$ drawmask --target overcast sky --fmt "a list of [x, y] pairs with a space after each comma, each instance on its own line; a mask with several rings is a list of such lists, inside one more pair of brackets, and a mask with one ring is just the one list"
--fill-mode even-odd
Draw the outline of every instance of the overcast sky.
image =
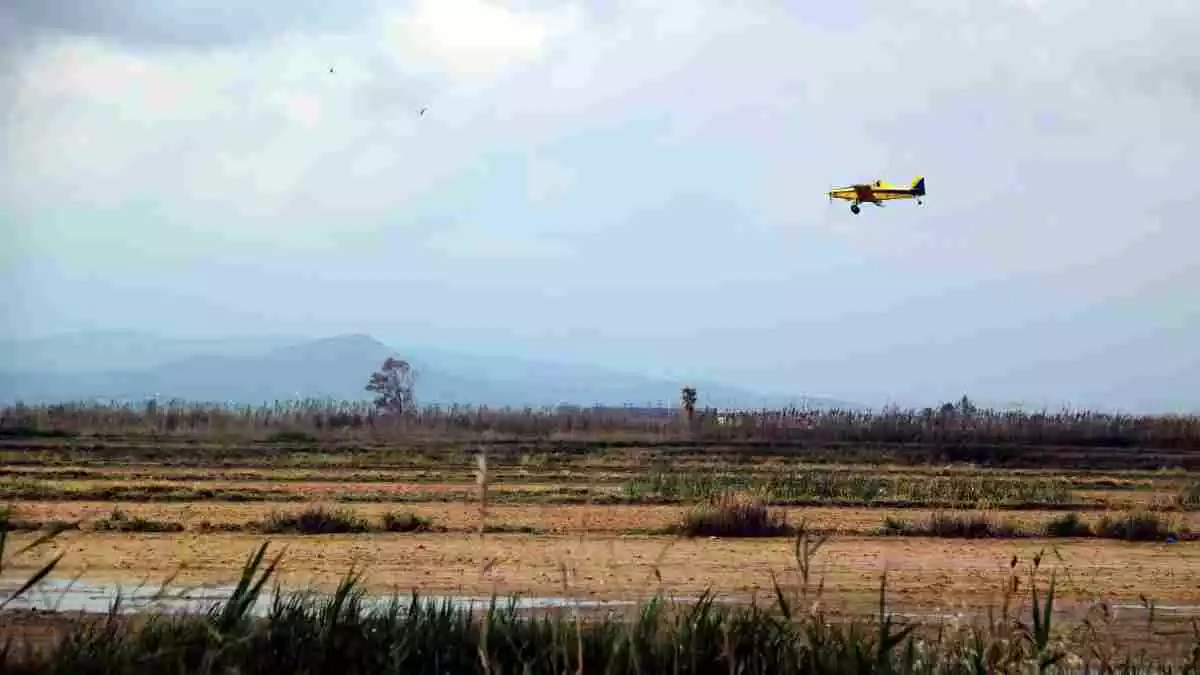
[[[1200, 3], [1066, 0], [767, 2], [613, 0], [579, 3], [425, 0], [414, 3], [296, 0], [254, 2], [14, 0], [0, 9], [0, 264], [1, 328], [8, 337], [97, 329], [133, 329], [178, 336], [369, 333], [399, 347], [421, 344], [585, 362], [651, 373], [690, 374], [773, 390], [923, 405], [969, 393], [984, 401], [1200, 410], [1200, 165]], [[900, 202], [854, 214], [824, 196], [831, 185], [877, 179], [906, 183], [927, 176], [927, 203]]]

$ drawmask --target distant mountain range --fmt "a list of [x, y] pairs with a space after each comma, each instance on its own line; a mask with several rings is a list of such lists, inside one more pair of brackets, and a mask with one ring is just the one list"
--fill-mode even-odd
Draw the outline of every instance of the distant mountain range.
[[142, 401], [151, 398], [252, 404], [300, 398], [368, 400], [372, 397], [364, 388], [369, 377], [390, 356], [408, 359], [418, 374], [416, 389], [418, 403], [502, 406], [676, 406], [682, 385], [697, 387], [699, 406], [758, 408], [796, 407], [861, 409], [857, 404], [825, 398], [755, 392], [718, 383], [662, 379], [583, 366], [555, 364], [508, 357], [492, 357], [446, 352], [430, 348], [396, 349], [366, 335], [355, 334], [316, 339], [276, 336], [249, 339], [173, 340], [133, 333], [110, 332], [77, 334], [42, 339], [0, 341], [0, 404], [96, 400]]

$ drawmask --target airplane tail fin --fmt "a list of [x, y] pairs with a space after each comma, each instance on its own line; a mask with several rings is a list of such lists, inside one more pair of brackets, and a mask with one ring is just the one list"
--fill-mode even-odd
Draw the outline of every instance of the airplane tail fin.
[[917, 178], [913, 183], [912, 187], [916, 195], [923, 196], [926, 194], [925, 187], [925, 179], [923, 176]]

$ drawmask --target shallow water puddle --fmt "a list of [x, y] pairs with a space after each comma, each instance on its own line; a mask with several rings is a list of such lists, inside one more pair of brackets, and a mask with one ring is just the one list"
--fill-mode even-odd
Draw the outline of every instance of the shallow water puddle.
[[[200, 613], [228, 600], [235, 590], [235, 585], [167, 585], [143, 583], [87, 582], [58, 578], [45, 579], [34, 588], [9, 603], [4, 609], [100, 613], [109, 612], [119, 598], [118, 612], [129, 613], [148, 610], [166, 613]], [[588, 600], [559, 597], [501, 597], [496, 598], [497, 607], [512, 605], [517, 611], [560, 608], [598, 610], [637, 606], [642, 600]], [[903, 609], [897, 608], [888, 610], [893, 617], [924, 622], [935, 622], [968, 620], [983, 612]], [[421, 603], [448, 604], [457, 609], [485, 609], [493, 600], [487, 597], [421, 594], [417, 597]], [[413, 597], [408, 593], [367, 595], [361, 600], [368, 609], [385, 608], [395, 600], [405, 609]], [[1159, 604], [1153, 607], [1159, 616], [1200, 617], [1200, 604]], [[269, 585], [263, 591], [251, 611], [254, 615], [265, 616], [274, 604], [277, 596]], [[285, 602], [292, 597], [312, 598], [318, 601], [329, 597], [329, 593], [283, 588], [281, 601]], [[1118, 611], [1145, 613], [1150, 609], [1139, 603], [1111, 603], [1110, 607]], [[0, 580], [0, 598], [5, 598], [20, 587], [21, 579]], [[670, 597], [668, 601], [690, 603], [700, 598]], [[732, 601], [715, 600], [717, 604], [737, 604]]]
[[[123, 613], [151, 610], [167, 613], [183, 613], [204, 612], [213, 606], [227, 601], [235, 590], [235, 585], [163, 586], [162, 585], [82, 582], [65, 579], [47, 579], [9, 603], [4, 609], [100, 613], [109, 612], [119, 598], [119, 611]], [[500, 597], [495, 600], [498, 607], [507, 607], [511, 603], [516, 609], [581, 608], [593, 609], [636, 605], [637, 601], [610, 601], [580, 600], [557, 597]], [[458, 609], [487, 608], [492, 598], [457, 596], [419, 595], [420, 603], [447, 603]], [[384, 608], [396, 600], [405, 608], [412, 597], [409, 593], [392, 595], [368, 595], [363, 598], [364, 606]], [[260, 595], [251, 613], [262, 617], [267, 614], [275, 601], [276, 594], [268, 587]], [[317, 599], [327, 598], [331, 594], [283, 589], [281, 600], [285, 602], [291, 597], [298, 596]], [[5, 597], [19, 588], [20, 583], [0, 582], [0, 597]]]

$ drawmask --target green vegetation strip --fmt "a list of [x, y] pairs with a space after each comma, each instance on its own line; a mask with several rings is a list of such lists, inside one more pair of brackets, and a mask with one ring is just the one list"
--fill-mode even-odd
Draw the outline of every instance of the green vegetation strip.
[[[819, 472], [761, 475], [712, 472], [703, 474], [659, 473], [636, 477], [618, 485], [600, 486], [563, 485], [551, 488], [535, 487], [493, 491], [489, 499], [495, 504], [585, 504], [600, 505], [639, 504], [685, 504], [711, 501], [730, 491], [750, 495], [772, 505], [913, 508], [929, 507], [960, 508], [1099, 510], [1110, 508], [1103, 500], [1081, 501], [1073, 496], [1068, 481], [1030, 478], [873, 476], [868, 474]], [[0, 501], [102, 501], [148, 503], [213, 502], [307, 502], [315, 497], [299, 490], [223, 486], [210, 488], [177, 484], [159, 485], [138, 483], [64, 486], [53, 482], [21, 478], [0, 480]], [[322, 491], [319, 498], [344, 503], [444, 503], [471, 502], [478, 496], [474, 486], [462, 485], [462, 489], [406, 492], [382, 490]], [[1178, 491], [1171, 502], [1155, 508], [1182, 510], [1200, 509], [1200, 483], [1190, 483]]]
[[1034, 505], [1047, 506], [1063, 506], [1072, 503], [1071, 487], [1068, 481], [1034, 478], [1000, 478], [980, 476], [954, 477], [897, 477], [848, 472], [822, 472], [809, 471], [781, 473], [765, 476], [726, 472], [685, 473], [675, 472], [659, 472], [637, 477], [625, 482], [621, 489], [628, 500], [706, 501], [732, 490], [748, 493], [771, 503], [822, 502], [826, 501], [864, 504], [883, 503], [967, 505], [990, 504], [998, 506]]

